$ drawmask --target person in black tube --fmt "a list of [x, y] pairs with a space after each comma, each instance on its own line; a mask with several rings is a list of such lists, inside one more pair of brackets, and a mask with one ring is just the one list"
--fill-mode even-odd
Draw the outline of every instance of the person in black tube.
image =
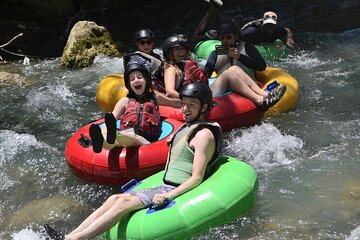
[[273, 43], [278, 39], [285, 43], [288, 47], [293, 47], [294, 43], [292, 31], [288, 28], [286, 28], [277, 24], [278, 18], [277, 13], [270, 11], [264, 12], [263, 18], [254, 20], [246, 24], [241, 28], [239, 38], [242, 41], [251, 43], [256, 44], [269, 44]]

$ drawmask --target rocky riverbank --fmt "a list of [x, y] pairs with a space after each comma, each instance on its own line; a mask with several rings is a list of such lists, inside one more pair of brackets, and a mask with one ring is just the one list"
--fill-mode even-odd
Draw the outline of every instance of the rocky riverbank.
[[[206, 3], [202, 1], [193, 1], [187, 0], [183, 1], [169, 0], [150, 1], [146, 0], [128, 1], [62, 0], [45, 1], [41, 0], [3, 0], [0, 4], [0, 28], [2, 33], [0, 37], [0, 45], [6, 42], [19, 33], [24, 32], [23, 36], [6, 48], [8, 51], [40, 58], [61, 56], [66, 43], [67, 38], [72, 27], [77, 21], [84, 20], [93, 21], [102, 26], [106, 27], [112, 35], [114, 40], [127, 48], [132, 48], [132, 35], [137, 29], [147, 27], [153, 29], [159, 39], [158, 46], [169, 33], [185, 31], [191, 36], [197, 24], [206, 11]], [[296, 0], [292, 1], [246, 0], [224, 0], [224, 6], [220, 9], [231, 16], [236, 16], [243, 23], [261, 16], [264, 11], [271, 10], [278, 12], [280, 19], [280, 23], [291, 28], [295, 34], [301, 32], [337, 32], [360, 27], [358, 16], [360, 8], [360, 2], [356, 0], [335, 1], [331, 0], [325, 1]], [[19, 57], [0, 51], [0, 55], [5, 59], [19, 59]]]

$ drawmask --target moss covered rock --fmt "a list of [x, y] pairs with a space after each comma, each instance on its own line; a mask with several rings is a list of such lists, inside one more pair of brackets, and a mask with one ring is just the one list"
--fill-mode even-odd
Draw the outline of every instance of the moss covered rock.
[[86, 21], [80, 21], [75, 24], [70, 33], [60, 61], [61, 65], [71, 68], [80, 68], [90, 66], [93, 62], [95, 57], [99, 55], [107, 56], [112, 57], [117, 57], [122, 55], [119, 47], [113, 40], [111, 35], [105, 27], [99, 26], [94, 22]]

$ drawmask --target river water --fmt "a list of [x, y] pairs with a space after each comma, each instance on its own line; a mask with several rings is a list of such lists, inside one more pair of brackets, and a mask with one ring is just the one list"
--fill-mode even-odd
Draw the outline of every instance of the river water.
[[[360, 238], [360, 60], [360, 28], [337, 34], [306, 33], [296, 36], [297, 46], [287, 59], [267, 64], [283, 68], [299, 81], [301, 95], [297, 109], [279, 116], [264, 119], [262, 124], [251, 128], [234, 130], [225, 135], [226, 146], [224, 153], [241, 159], [252, 165], [258, 173], [259, 188], [256, 206], [247, 214], [228, 224], [211, 230], [193, 239], [345, 239], [352, 240]], [[99, 58], [92, 67], [79, 70], [68, 70], [59, 66], [59, 59], [34, 60], [27, 66], [17, 63], [0, 65], [0, 72], [5, 71], [18, 75], [17, 80], [0, 81], [1, 100], [0, 133], [0, 239], [41, 239], [40, 231], [42, 223], [49, 223], [64, 231], [69, 231], [105, 200], [116, 188], [84, 182], [73, 175], [67, 166], [64, 155], [65, 144], [73, 133], [88, 122], [103, 116], [96, 103], [95, 96], [98, 80], [109, 74], [116, 73], [121, 63], [120, 59]]]

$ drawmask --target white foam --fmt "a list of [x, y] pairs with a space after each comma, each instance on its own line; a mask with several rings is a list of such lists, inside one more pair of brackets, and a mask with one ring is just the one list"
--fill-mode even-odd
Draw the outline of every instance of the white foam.
[[226, 138], [228, 142], [224, 144], [225, 148], [225, 154], [236, 156], [241, 160], [244, 160], [249, 163], [258, 171], [263, 172], [267, 172], [276, 167], [283, 166], [293, 167], [293, 164], [299, 160], [296, 157], [296, 152], [303, 147], [303, 141], [300, 139], [294, 136], [283, 134], [272, 124], [268, 123], [264, 123], [264, 124], [247, 129], [237, 130], [230, 133], [230, 138]]
[[287, 59], [283, 62], [284, 65], [305, 69], [307, 70], [316, 68], [320, 66], [337, 64], [342, 62], [344, 60], [340, 58], [328, 60], [322, 60], [318, 58], [318, 53], [316, 52], [312, 52], [302, 51], [298, 54], [294, 55], [289, 55]]
[[[50, 149], [53, 151], [58, 151], [54, 148], [50, 147], [50, 146], [36, 140], [35, 136], [28, 134], [19, 134], [13, 131], [9, 130], [0, 130], [0, 169], [4, 168], [7, 166], [12, 166], [15, 164], [19, 164], [19, 156], [28, 152], [34, 147], [40, 149]], [[13, 180], [6, 174], [6, 171], [2, 171], [0, 174], [0, 190], [6, 190], [14, 185], [17, 182]], [[27, 158], [28, 166], [31, 165], [32, 158]], [[39, 161], [46, 161], [41, 159]]]
[[35, 136], [28, 134], [19, 134], [13, 131], [9, 130], [0, 130], [0, 153], [1, 151], [0, 160], [0, 166], [10, 160], [15, 160], [14, 157], [20, 151], [25, 152], [23, 151], [28, 151], [31, 146], [39, 147], [40, 148], [44, 148], [45, 146], [44, 144], [37, 141], [35, 137]]
[[26, 97], [27, 99], [27, 105], [32, 108], [38, 109], [47, 106], [52, 108], [57, 109], [61, 106], [65, 106], [72, 105], [72, 99], [75, 95], [66, 84], [63, 84], [59, 85], [51, 85], [40, 88], [29, 92]]
[[122, 73], [121, 69], [123, 69], [123, 58], [113, 57], [115, 58], [104, 57], [96, 56], [94, 60], [94, 67], [99, 70], [102, 69], [102, 70], [105, 74], [105, 75], [109, 74]]
[[24, 229], [23, 229], [16, 233], [13, 233], [11, 236], [13, 240], [44, 240], [47, 239], [38, 232], [35, 232], [32, 230], [28, 228]]
[[346, 240], [360, 240], [360, 226], [357, 227], [357, 228], [352, 231], [351, 230], [351, 235], [346, 238]]

